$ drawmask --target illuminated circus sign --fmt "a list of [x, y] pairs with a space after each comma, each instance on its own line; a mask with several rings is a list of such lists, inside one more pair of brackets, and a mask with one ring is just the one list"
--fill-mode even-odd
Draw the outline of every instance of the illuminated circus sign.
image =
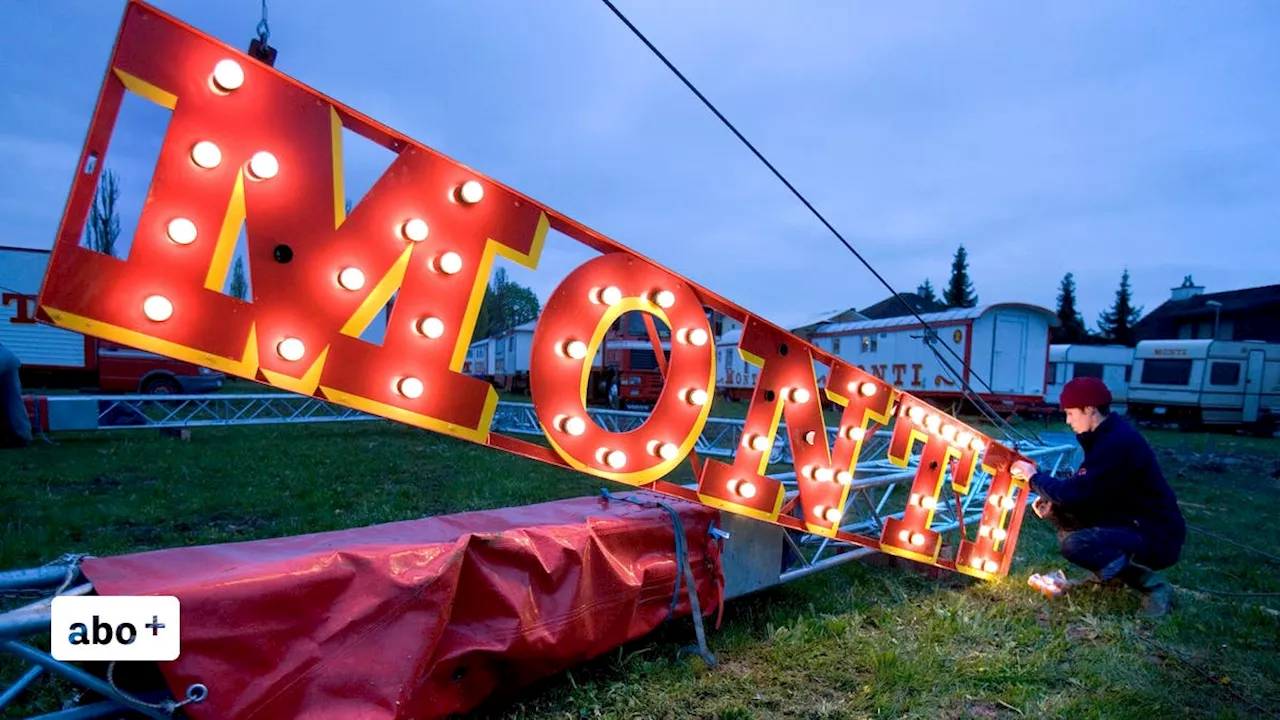
[[[140, 2], [128, 4], [39, 299], [40, 320], [64, 327], [581, 472], [982, 577], [1006, 573], [1025, 505], [1025, 486], [1008, 472], [1017, 454], [983, 434], [543, 205], [424, 146]], [[549, 447], [490, 431], [498, 397], [491, 384], [461, 372], [495, 255], [536, 269], [546, 235], [552, 228], [602, 254], [574, 269], [551, 295], [534, 331], [530, 371], [531, 395]], [[127, 261], [96, 253], [79, 245], [120, 104], [130, 91], [173, 111]], [[648, 420], [634, 432], [614, 433], [597, 426], [585, 412], [589, 366], [610, 323], [630, 310], [652, 314], [674, 330], [664, 389]], [[739, 352], [760, 371], [745, 421], [743, 441], [731, 462], [697, 462], [696, 491], [663, 479], [689, 456], [707, 420], [716, 379], [716, 351], [704, 307], [743, 322]], [[902, 519], [890, 518], [878, 539], [839, 530], [864, 440], [892, 423], [889, 458], [905, 467], [916, 451], [921, 457]], [[954, 493], [967, 494], [978, 466], [992, 474], [980, 529], [943, 558], [941, 535], [928, 529], [948, 478]], [[345, 127], [395, 152], [396, 159], [348, 216], [344, 209], [341, 138]], [[789, 503], [782, 484], [764, 473], [782, 419], [793, 451], [799, 497]], [[255, 296], [249, 303], [221, 293], [242, 225], [246, 236]], [[395, 293], [382, 345], [359, 338]], [[820, 403], [824, 396], [844, 409], [833, 445], [829, 443]]]

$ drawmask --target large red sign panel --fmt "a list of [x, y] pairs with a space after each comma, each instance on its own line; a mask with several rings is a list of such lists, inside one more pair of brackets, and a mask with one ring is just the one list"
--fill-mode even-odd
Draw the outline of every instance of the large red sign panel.
[[[877, 377], [831, 356], [710, 291], [482, 174], [476, 172], [143, 3], [131, 1], [127, 6], [37, 305], [42, 321], [614, 481], [651, 489], [799, 530], [833, 537], [984, 578], [1006, 573], [1025, 504], [1026, 486], [1008, 473], [1019, 454]], [[463, 375], [462, 368], [495, 255], [536, 270], [546, 235], [552, 228], [602, 254], [572, 271], [551, 295], [535, 329], [530, 367], [531, 393], [549, 447], [491, 432], [498, 394], [487, 382]], [[124, 93], [136, 93], [173, 111], [127, 261], [94, 252], [79, 244]], [[586, 412], [586, 380], [605, 331], [623, 312], [651, 313], [673, 331], [664, 392], [643, 427], [617, 434], [596, 425]], [[731, 460], [696, 463], [696, 491], [662, 479], [689, 456], [708, 418], [717, 375], [715, 346], [705, 307], [744, 322], [739, 352], [760, 369], [739, 449]], [[888, 520], [880, 538], [857, 535], [839, 529], [865, 439], [892, 424], [889, 459], [905, 467], [916, 451], [921, 458], [903, 518]], [[963, 539], [952, 557], [943, 557], [941, 536], [929, 528], [937, 505], [969, 490], [979, 465], [993, 476], [976, 540]], [[345, 127], [393, 151], [397, 158], [348, 216], [344, 209], [341, 137]], [[797, 474], [798, 500], [787, 504], [782, 484], [766, 476], [770, 448], [784, 420]], [[221, 293], [242, 226], [254, 285], [252, 303]], [[365, 342], [360, 336], [395, 294], [383, 343]], [[843, 408], [835, 444], [828, 443], [820, 401], [825, 398]]]

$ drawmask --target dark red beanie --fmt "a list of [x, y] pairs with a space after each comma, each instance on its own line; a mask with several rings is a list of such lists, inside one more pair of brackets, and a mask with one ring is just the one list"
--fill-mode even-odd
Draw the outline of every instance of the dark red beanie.
[[1104, 405], [1109, 405], [1112, 401], [1112, 394], [1100, 378], [1092, 377], [1078, 377], [1068, 382], [1064, 387], [1060, 396], [1060, 405], [1063, 409], [1070, 408], [1098, 407]]

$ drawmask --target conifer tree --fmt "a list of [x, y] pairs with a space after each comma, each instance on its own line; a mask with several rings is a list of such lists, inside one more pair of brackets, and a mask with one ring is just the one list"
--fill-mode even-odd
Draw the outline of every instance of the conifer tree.
[[1132, 347], [1137, 342], [1134, 328], [1141, 316], [1141, 308], [1132, 306], [1132, 291], [1129, 280], [1130, 276], [1126, 268], [1123, 273], [1120, 286], [1116, 293], [1115, 301], [1111, 308], [1099, 316], [1098, 327], [1102, 336], [1109, 342]]
[[974, 287], [968, 275], [967, 253], [962, 243], [954, 255], [949, 285], [943, 293], [943, 304], [948, 308], [971, 308], [977, 305], [978, 297], [974, 292]]
[[926, 279], [917, 289], [916, 294], [927, 302], [931, 302], [935, 304], [941, 304], [929, 279]]
[[1066, 344], [1085, 342], [1090, 338], [1082, 316], [1076, 306], [1076, 289], [1073, 274], [1069, 272], [1063, 277], [1058, 298], [1057, 315], [1060, 326], [1051, 330], [1052, 342]]

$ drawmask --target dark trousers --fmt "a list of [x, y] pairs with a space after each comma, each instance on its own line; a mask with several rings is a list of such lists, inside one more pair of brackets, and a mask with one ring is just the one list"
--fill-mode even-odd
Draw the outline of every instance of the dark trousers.
[[1050, 507], [1043, 517], [1058, 530], [1059, 549], [1063, 557], [1073, 564], [1093, 572], [1103, 581], [1112, 580], [1131, 563], [1153, 570], [1165, 569], [1177, 563], [1180, 547], [1159, 542], [1141, 533], [1136, 528], [1121, 526], [1083, 527], [1072, 518], [1053, 512]]

